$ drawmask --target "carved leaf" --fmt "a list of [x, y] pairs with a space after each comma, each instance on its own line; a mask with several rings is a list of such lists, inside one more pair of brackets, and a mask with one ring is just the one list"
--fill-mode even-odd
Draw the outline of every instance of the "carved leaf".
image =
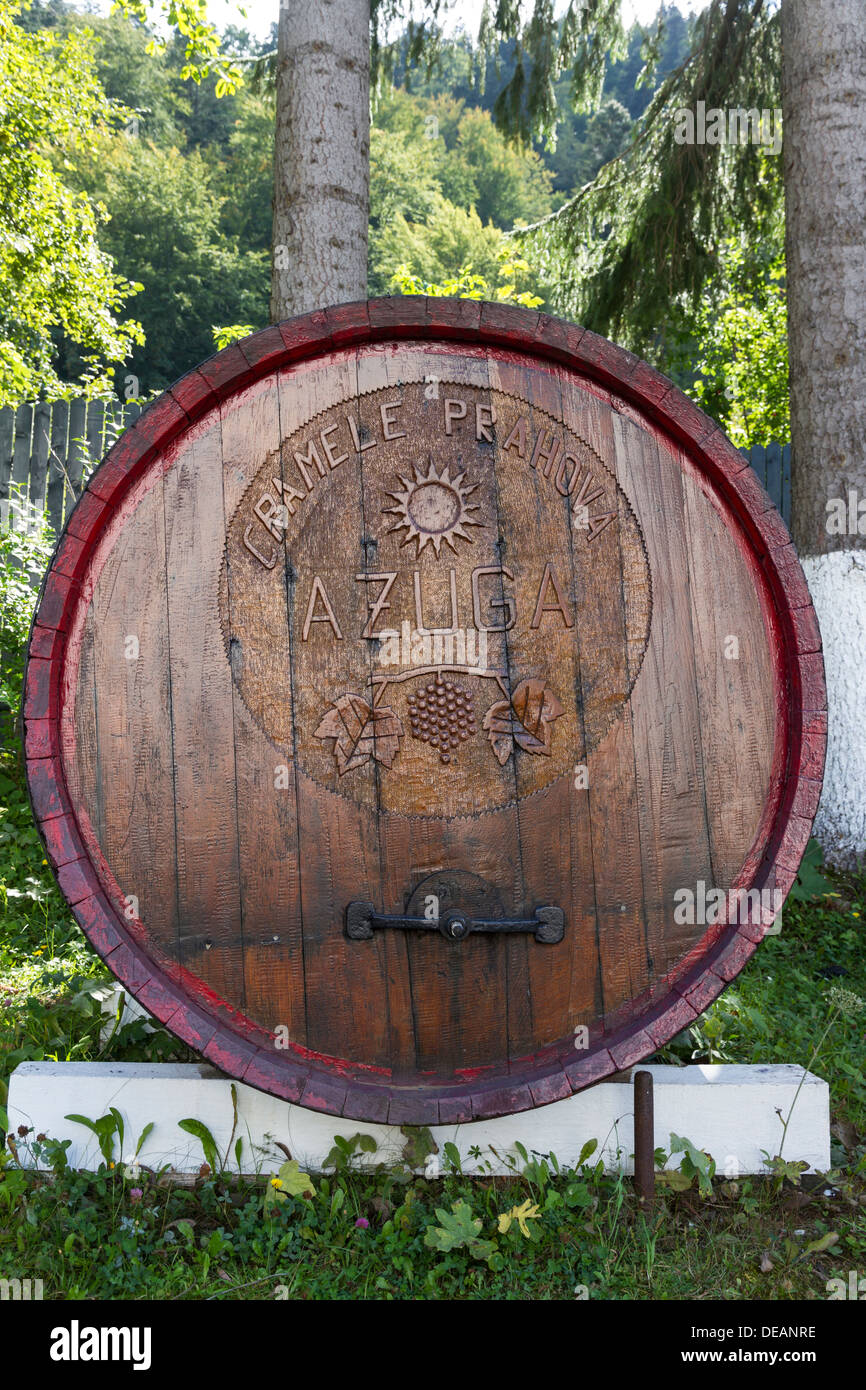
[[511, 704], [519, 724], [514, 730], [514, 736], [520, 747], [528, 752], [550, 756], [550, 725], [565, 712], [557, 696], [540, 680], [534, 679], [521, 682], [513, 693]]
[[334, 740], [333, 753], [341, 776], [365, 764], [372, 758], [390, 768], [399, 749], [399, 743], [404, 731], [398, 715], [391, 707], [372, 708], [364, 698], [348, 691], [338, 699], [320, 722], [314, 734], [317, 738]]
[[514, 739], [513, 733], [514, 717], [509, 700], [501, 700], [490, 707], [484, 717], [483, 727], [488, 733], [488, 739], [500, 765], [504, 765], [512, 750]]
[[372, 736], [372, 757], [389, 769], [399, 750], [400, 739], [404, 732], [402, 722], [392, 707], [376, 707], [371, 712]]
[[564, 713], [563, 706], [555, 694], [541, 680], [533, 679], [520, 682], [510, 700], [498, 701], [488, 709], [483, 721], [492, 748], [501, 766], [506, 762], [515, 741], [524, 751], [538, 755], [550, 756], [550, 725]]

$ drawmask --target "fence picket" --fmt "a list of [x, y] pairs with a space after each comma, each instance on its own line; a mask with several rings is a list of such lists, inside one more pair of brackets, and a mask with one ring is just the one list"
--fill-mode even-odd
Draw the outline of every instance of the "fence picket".
[[14, 444], [14, 412], [11, 407], [0, 408], [0, 524], [5, 524], [8, 510], [9, 487], [11, 479]]
[[80, 494], [82, 487], [82, 481], [88, 456], [86, 433], [86, 399], [80, 398], [72, 401], [70, 405], [68, 454], [67, 461], [67, 485], [65, 494], [64, 521], [68, 518]]
[[12, 483], [22, 490], [26, 487], [30, 475], [33, 413], [33, 407], [27, 403], [16, 408], [15, 416], [12, 477]]
[[91, 469], [99, 463], [103, 456], [103, 430], [104, 402], [99, 400], [90, 400], [87, 405], [86, 432]]
[[778, 443], [772, 443], [767, 446], [766, 452], [767, 462], [767, 478], [766, 489], [781, 511], [782, 483], [782, 446]]
[[67, 436], [69, 413], [69, 405], [67, 401], [56, 401], [53, 406], [51, 417], [50, 444], [46, 497], [46, 508], [48, 520], [56, 536], [61, 529], [63, 512], [63, 500], [66, 477], [67, 447]]
[[39, 402], [34, 406], [33, 419], [33, 438], [30, 475], [29, 497], [32, 504], [37, 507], [44, 507], [47, 482], [48, 461], [50, 450], [50, 432], [51, 406], [45, 402]]

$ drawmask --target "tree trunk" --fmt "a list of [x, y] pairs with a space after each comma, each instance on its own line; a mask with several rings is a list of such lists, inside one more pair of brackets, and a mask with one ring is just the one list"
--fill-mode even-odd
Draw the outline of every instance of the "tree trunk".
[[273, 322], [310, 310], [366, 297], [369, 199], [369, 124], [370, 0], [281, 0], [279, 18], [271, 318]]
[[866, 37], [862, 0], [782, 0], [784, 139], [793, 469], [792, 484], [793, 532], [821, 624], [828, 688], [829, 725], [827, 770], [815, 830], [830, 863], [853, 868], [866, 854], [866, 448]]

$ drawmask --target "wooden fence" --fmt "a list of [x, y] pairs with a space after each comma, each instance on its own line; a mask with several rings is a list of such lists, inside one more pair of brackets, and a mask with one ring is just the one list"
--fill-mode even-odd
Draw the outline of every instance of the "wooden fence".
[[[45, 514], [56, 534], [73, 508], [87, 477], [125, 427], [139, 416], [142, 406], [113, 399], [90, 401], [78, 399], [66, 402], [28, 404], [0, 409], [0, 524], [20, 524], [18, 513], [9, 509], [10, 483], [25, 491], [34, 507]], [[791, 504], [791, 445], [774, 443], [742, 450], [790, 528]]]
[[22, 525], [21, 514], [9, 508], [10, 486], [24, 495], [37, 510], [44, 513], [56, 534], [62, 528], [92, 470], [126, 427], [141, 414], [141, 405], [114, 400], [79, 400], [29, 404], [0, 409], [0, 524]]
[[791, 526], [791, 443], [782, 444], [774, 442], [766, 446], [754, 446], [749, 450], [745, 449], [741, 451], [751, 464], [759, 480], [765, 488], [782, 516], [789, 531]]

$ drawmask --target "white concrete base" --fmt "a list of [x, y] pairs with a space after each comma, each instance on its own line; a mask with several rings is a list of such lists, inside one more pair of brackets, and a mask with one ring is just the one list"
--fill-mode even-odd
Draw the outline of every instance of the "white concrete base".
[[[150, 1121], [155, 1125], [141, 1150], [140, 1161], [151, 1168], [169, 1167], [178, 1172], [197, 1172], [203, 1160], [200, 1143], [178, 1127], [178, 1120], [193, 1118], [206, 1124], [224, 1156], [229, 1150], [233, 1116], [230, 1080], [206, 1064], [65, 1063], [27, 1062], [18, 1065], [10, 1080], [8, 1110], [10, 1132], [22, 1125], [56, 1139], [73, 1139], [67, 1158], [73, 1167], [94, 1168], [101, 1160], [95, 1138], [87, 1128], [64, 1117], [73, 1112], [97, 1120], [113, 1106], [122, 1114], [125, 1128], [124, 1152], [114, 1157], [131, 1161], [139, 1136]], [[783, 1125], [804, 1072], [800, 1065], [647, 1066], [655, 1081], [655, 1146], [669, 1152], [672, 1131], [715, 1158], [718, 1174], [731, 1177], [765, 1171], [762, 1149], [772, 1156], [779, 1152]], [[536, 1154], [554, 1153], [561, 1165], [574, 1165], [586, 1140], [598, 1140], [594, 1161], [602, 1157], [608, 1170], [633, 1171], [633, 1088], [621, 1082], [600, 1084], [587, 1091], [531, 1112], [432, 1130], [440, 1149], [450, 1140], [459, 1150], [466, 1173], [506, 1173], [516, 1140]], [[312, 1112], [238, 1084], [238, 1135], [243, 1138], [242, 1172], [273, 1172], [285, 1158], [274, 1142], [280, 1140], [305, 1169], [320, 1170], [336, 1135], [372, 1134], [379, 1150], [360, 1159], [373, 1164], [398, 1158], [405, 1139], [398, 1128], [340, 1119]], [[826, 1171], [830, 1168], [829, 1088], [826, 1082], [808, 1073], [793, 1112], [784, 1148], [785, 1159], [806, 1161], [812, 1170]], [[474, 1159], [469, 1151], [477, 1145], [482, 1154]], [[668, 1166], [678, 1167], [682, 1158], [677, 1154]], [[236, 1171], [233, 1151], [226, 1166]], [[428, 1176], [435, 1176], [435, 1161], [427, 1167]]]

